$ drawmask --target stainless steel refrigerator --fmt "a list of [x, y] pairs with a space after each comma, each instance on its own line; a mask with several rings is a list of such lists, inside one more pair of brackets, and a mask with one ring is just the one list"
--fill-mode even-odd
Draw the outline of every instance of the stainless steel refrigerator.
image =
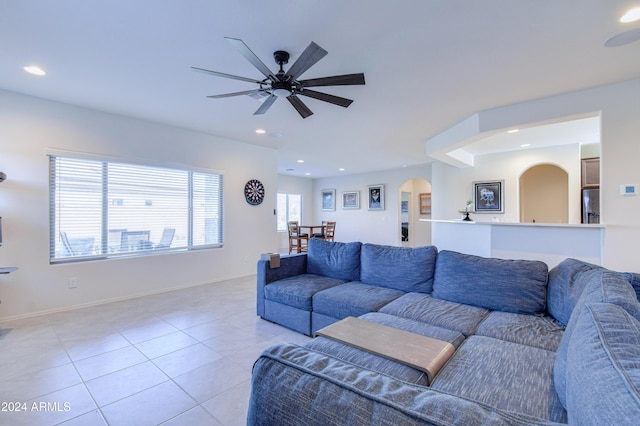
[[582, 189], [582, 223], [593, 223], [597, 224], [600, 223], [600, 201], [599, 188], [595, 188], [591, 189]]

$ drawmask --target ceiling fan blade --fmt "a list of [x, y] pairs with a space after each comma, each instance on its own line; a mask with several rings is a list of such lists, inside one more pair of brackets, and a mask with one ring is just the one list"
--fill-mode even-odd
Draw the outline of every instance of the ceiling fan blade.
[[225, 37], [230, 44], [237, 50], [255, 67], [266, 77], [273, 81], [277, 81], [276, 77], [268, 67], [258, 58], [242, 40], [228, 37]]
[[347, 108], [353, 101], [353, 100], [348, 99], [316, 91], [307, 89], [297, 92], [297, 94], [306, 96], [337, 105]]
[[264, 89], [257, 88], [257, 89], [250, 90], [238, 92], [224, 94], [216, 95], [210, 95], [206, 97], [209, 98], [213, 98], [211, 99], [219, 98], [223, 98], [236, 96], [247, 95], [251, 94], [256, 93], [264, 92]]
[[271, 106], [275, 101], [278, 97], [276, 96], [272, 94], [272, 95], [265, 99], [262, 104], [254, 114], [255, 115], [260, 115], [265, 113]]
[[212, 75], [216, 76], [221, 77], [229, 78], [253, 83], [261, 84], [262, 82], [258, 80], [229, 74], [219, 72], [201, 68], [195, 67], [191, 67], [192, 70]]
[[291, 95], [286, 98], [301, 116], [303, 119], [313, 114], [313, 112], [295, 95]]
[[303, 87], [332, 86], [343, 85], [365, 85], [365, 79], [363, 73], [357, 73], [353, 74], [342, 75], [320, 78], [304, 80], [299, 81]]
[[291, 80], [295, 80], [312, 66], [329, 53], [314, 42], [311, 42], [308, 46], [284, 75], [291, 78]]

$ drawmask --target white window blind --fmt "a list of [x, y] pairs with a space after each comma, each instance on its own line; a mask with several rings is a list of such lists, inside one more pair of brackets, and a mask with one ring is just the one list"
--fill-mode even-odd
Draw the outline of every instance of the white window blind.
[[59, 262], [123, 256], [152, 254], [161, 251], [194, 249], [220, 247], [223, 243], [223, 175], [219, 174], [68, 157], [50, 154], [50, 259], [52, 263]]

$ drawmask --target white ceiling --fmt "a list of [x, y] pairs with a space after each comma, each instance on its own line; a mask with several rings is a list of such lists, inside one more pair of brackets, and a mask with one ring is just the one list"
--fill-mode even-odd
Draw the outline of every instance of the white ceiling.
[[[475, 112], [527, 100], [640, 77], [640, 41], [616, 48], [603, 47], [605, 40], [622, 31], [640, 27], [640, 23], [622, 24], [617, 20], [629, 8], [640, 5], [639, 0], [542, 0], [525, 2], [509, 0], [406, 0], [394, 1], [282, 0], [272, 3], [255, 0], [113, 0], [101, 2], [81, 0], [0, 0], [0, 89], [175, 125], [278, 150], [280, 173], [318, 177], [376, 171], [426, 163], [425, 141]], [[330, 53], [301, 77], [308, 78], [364, 72], [367, 85], [322, 88], [318, 90], [355, 100], [348, 109], [307, 98], [302, 99], [315, 114], [303, 120], [286, 100], [279, 99], [265, 115], [253, 116], [260, 103], [247, 96], [209, 100], [204, 96], [253, 89], [253, 84], [190, 71], [195, 66], [257, 79], [262, 75], [224, 40], [224, 36], [240, 38], [273, 70], [277, 69], [271, 54], [277, 49], [291, 52], [291, 64], [312, 40]], [[48, 71], [46, 78], [27, 75], [21, 67], [37, 63]], [[256, 135], [256, 128], [265, 128], [267, 135]]]

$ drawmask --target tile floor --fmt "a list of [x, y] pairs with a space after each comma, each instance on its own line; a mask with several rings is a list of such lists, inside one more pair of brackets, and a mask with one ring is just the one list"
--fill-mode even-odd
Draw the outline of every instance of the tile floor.
[[250, 374], [253, 363], [264, 348], [283, 341], [303, 344], [309, 338], [260, 319], [255, 314], [255, 277], [246, 277], [192, 288], [26, 319], [0, 323], [0, 425], [137, 425], [245, 425], [250, 388]]

